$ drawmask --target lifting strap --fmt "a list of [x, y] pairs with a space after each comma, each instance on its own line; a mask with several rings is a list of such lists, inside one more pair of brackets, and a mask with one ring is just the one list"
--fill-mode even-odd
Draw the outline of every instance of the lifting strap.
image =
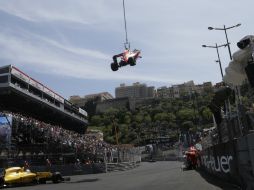
[[130, 49], [130, 44], [128, 40], [127, 27], [126, 17], [125, 8], [125, 0], [123, 0], [123, 4], [124, 18], [125, 30], [125, 34], [126, 40], [124, 44], [125, 48], [126, 49]]

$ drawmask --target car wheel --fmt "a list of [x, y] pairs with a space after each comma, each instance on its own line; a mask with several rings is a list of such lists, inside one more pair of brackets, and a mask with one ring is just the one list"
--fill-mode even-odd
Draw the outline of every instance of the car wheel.
[[130, 66], [135, 66], [136, 64], [135, 59], [134, 61], [134, 57], [133, 59], [132, 57], [128, 59], [128, 64], [130, 64]]
[[32, 180], [32, 184], [38, 184], [39, 182], [36, 178]]
[[4, 187], [4, 177], [2, 175], [0, 178], [0, 188], [3, 187]]
[[39, 178], [39, 183], [42, 184], [46, 184], [46, 179], [41, 178], [40, 180]]
[[118, 69], [118, 65], [115, 63], [111, 63], [111, 67], [112, 71], [117, 71]]
[[62, 181], [62, 177], [60, 173], [59, 172], [55, 172], [52, 177], [52, 182], [54, 183], [58, 183]]

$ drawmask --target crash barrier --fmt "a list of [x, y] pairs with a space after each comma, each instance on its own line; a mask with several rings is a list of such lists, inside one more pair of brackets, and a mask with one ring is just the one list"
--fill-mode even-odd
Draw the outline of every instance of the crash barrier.
[[172, 155], [156, 155], [151, 157], [150, 155], [146, 155], [145, 157], [142, 157], [142, 161], [146, 162], [147, 161], [153, 160], [158, 161], [176, 161], [180, 159], [181, 159], [181, 158], [174, 154], [170, 154]]
[[218, 144], [205, 149], [201, 152], [200, 159], [201, 168], [207, 172], [216, 176], [224, 181], [230, 182], [240, 186], [244, 189], [254, 189], [254, 133], [223, 143]]
[[106, 163], [106, 165], [104, 166], [106, 166], [105, 170], [106, 172], [121, 171], [129, 170], [137, 167], [140, 165], [140, 161], [136, 161], [132, 162], [128, 162], [114, 163]]
[[211, 174], [215, 175], [220, 178], [229, 182], [234, 182], [238, 180], [237, 157], [237, 153], [236, 155], [235, 148], [236, 140], [232, 141], [230, 141], [226, 143], [222, 143], [217, 145], [212, 146], [203, 150], [200, 155], [201, 167], [205, 170]]
[[[133, 162], [129, 162], [109, 163], [101, 163], [85, 164], [75, 165], [77, 164], [63, 165], [56, 165], [52, 166], [49, 168], [45, 166], [31, 166], [30, 169], [31, 171], [36, 172], [48, 171], [55, 172], [59, 172], [64, 176], [78, 175], [91, 174], [102, 173], [116, 171], [122, 171], [132, 169], [137, 167], [140, 165], [140, 161], [134, 161]], [[0, 172], [4, 170], [3, 168], [0, 168]]]
[[120, 145], [122, 146], [117, 146], [117, 149], [113, 149], [113, 151], [111, 151], [111, 154], [106, 154], [105, 157], [105, 172], [118, 171], [122, 171], [131, 169], [136, 167], [140, 165], [141, 159], [141, 148], [139, 147], [127, 147], [130, 145]]
[[125, 145], [120, 145], [122, 146], [116, 146], [118, 147], [113, 149], [109, 152], [106, 152], [105, 155], [105, 159], [104, 157], [105, 162], [110, 163], [128, 162], [140, 162], [141, 160], [141, 152], [139, 147], [135, 147], [129, 148], [123, 146]]
[[[79, 175], [92, 174], [109, 172], [116, 171], [120, 171], [129, 170], [137, 167], [140, 165], [140, 161], [131, 161], [133, 162], [105, 163], [100, 163], [86, 164], [82, 164], [76, 165], [78, 164], [60, 165], [54, 165], [49, 168], [46, 166], [30, 166], [30, 170], [34, 172], [42, 172], [44, 171], [59, 172], [64, 176]], [[5, 169], [1, 168], [0, 168], [0, 172], [1, 172]]]
[[[31, 166], [30, 169], [33, 172], [40, 172], [47, 171], [56, 172], [60, 172], [63, 176], [80, 175], [88, 174], [103, 173], [105, 172], [105, 164], [100, 163], [96, 163], [96, 164], [83, 165], [78, 167], [74, 165], [55, 165], [50, 168], [50, 169], [45, 166]], [[5, 170], [4, 169], [4, 168], [0, 168], [0, 172]]]
[[46, 171], [56, 172], [56, 171], [60, 172], [63, 176], [78, 175], [91, 174], [100, 173], [104, 173], [105, 171], [105, 164], [103, 163], [95, 163], [91, 164], [82, 164], [78, 165], [74, 164], [64, 165], [54, 165], [49, 168], [45, 166], [32, 166], [30, 167], [31, 171], [37, 172]]

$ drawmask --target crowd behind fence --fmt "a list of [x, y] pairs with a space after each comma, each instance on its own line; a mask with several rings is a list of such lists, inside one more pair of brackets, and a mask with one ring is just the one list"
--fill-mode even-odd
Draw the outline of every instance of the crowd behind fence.
[[[76, 132], [62, 128], [62, 127], [43, 122], [30, 117], [28, 117], [18, 113], [2, 112], [1, 116], [12, 116], [12, 136], [11, 145], [6, 146], [1, 143], [0, 150], [0, 156], [4, 155], [4, 153], [8, 153], [8, 159], [24, 159], [28, 159], [28, 154], [30, 159], [34, 162], [42, 163], [46, 158], [50, 158], [55, 164], [76, 163], [78, 158], [82, 164], [104, 162], [124, 162], [137, 161], [139, 158], [139, 153], [138, 148], [133, 147], [119, 146], [109, 144], [104, 141], [93, 136], [89, 136], [84, 134], [80, 134]], [[13, 149], [15, 149], [15, 154], [9, 154]]]

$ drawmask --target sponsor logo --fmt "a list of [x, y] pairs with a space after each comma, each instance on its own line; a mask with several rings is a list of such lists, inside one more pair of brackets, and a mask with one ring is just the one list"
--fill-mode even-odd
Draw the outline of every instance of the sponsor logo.
[[230, 164], [230, 163], [233, 159], [233, 157], [231, 156], [219, 156], [213, 157], [215, 156], [202, 155], [201, 158], [202, 165], [206, 167], [206, 168], [211, 170], [217, 172], [229, 173], [231, 171]]

